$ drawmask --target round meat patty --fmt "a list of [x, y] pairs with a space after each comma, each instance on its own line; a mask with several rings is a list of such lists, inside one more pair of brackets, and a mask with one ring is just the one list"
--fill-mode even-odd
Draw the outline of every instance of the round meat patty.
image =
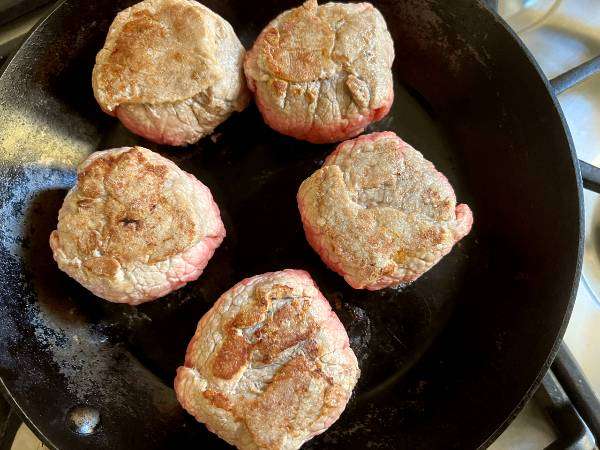
[[242, 66], [245, 50], [228, 22], [198, 2], [189, 0], [145, 0], [119, 13], [110, 27], [104, 47], [97, 55], [92, 80], [94, 94], [99, 104], [106, 113], [118, 117], [129, 130], [155, 142], [173, 145], [183, 145], [195, 142], [209, 134], [234, 111], [241, 111], [247, 106], [250, 96], [244, 79]]
[[367, 135], [341, 143], [326, 160], [323, 166], [301, 184], [297, 197], [300, 212], [307, 240], [328, 266], [341, 275], [353, 288], [375, 290], [411, 282], [428, 270], [450, 251], [455, 243], [469, 233], [473, 220], [471, 211], [466, 204], [457, 205], [454, 191], [446, 178], [420, 153], [391, 132], [381, 132]]
[[141, 147], [123, 147], [94, 153], [79, 166], [77, 184], [69, 191], [59, 212], [57, 229], [51, 233], [50, 244], [55, 259], [61, 269], [96, 295], [110, 301], [135, 305], [158, 298], [198, 278], [225, 236], [225, 229], [220, 217], [220, 212], [208, 188], [193, 176], [183, 171], [172, 162], [153, 152]]
[[261, 449], [286, 450], [298, 449], [303, 443], [330, 427], [339, 417], [347, 404], [360, 373], [355, 355], [350, 347], [346, 331], [327, 301], [320, 292], [308, 273], [298, 270], [282, 270], [245, 279], [223, 294], [199, 322], [196, 332], [188, 346], [184, 366], [178, 369], [174, 384], [178, 400], [186, 410], [224, 440], [242, 450]]
[[314, 143], [336, 142], [360, 134], [369, 123], [381, 119], [388, 113], [393, 101], [393, 81], [391, 69], [394, 57], [393, 42], [381, 13], [369, 3], [327, 3], [319, 6], [316, 0], [309, 0], [299, 7], [282, 13], [263, 30], [246, 56], [244, 67], [249, 87], [255, 94], [256, 102], [267, 124], [281, 133]]

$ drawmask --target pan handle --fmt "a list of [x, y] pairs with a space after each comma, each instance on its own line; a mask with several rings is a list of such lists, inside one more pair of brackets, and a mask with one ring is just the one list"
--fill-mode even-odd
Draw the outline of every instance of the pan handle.
[[[550, 83], [554, 91], [557, 95], [573, 87], [593, 75], [600, 72], [600, 55], [592, 59], [583, 63], [552, 79]], [[600, 169], [584, 161], [579, 160], [581, 174], [584, 187], [595, 192], [600, 193]]]

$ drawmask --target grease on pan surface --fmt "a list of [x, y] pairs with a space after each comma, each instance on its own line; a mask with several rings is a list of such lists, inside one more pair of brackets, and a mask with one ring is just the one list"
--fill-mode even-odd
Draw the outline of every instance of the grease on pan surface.
[[393, 101], [393, 79], [391, 69], [394, 57], [393, 42], [380, 12], [369, 3], [327, 3], [319, 6], [315, 0], [309, 0], [299, 7], [286, 11], [273, 20], [261, 33], [246, 57], [244, 67], [249, 87], [255, 94], [256, 101], [266, 123], [278, 132], [315, 143], [335, 142], [358, 135], [370, 123], [385, 117]]
[[94, 153], [78, 167], [77, 185], [69, 191], [60, 210], [57, 229], [50, 235], [50, 243], [56, 261], [61, 269], [99, 297], [115, 302], [137, 304], [158, 298], [198, 278], [226, 234], [218, 208], [208, 188], [194, 177], [178, 168], [174, 163], [151, 151], [141, 147], [125, 147]]
[[341, 143], [326, 160], [323, 166], [302, 183], [297, 196], [299, 208], [307, 240], [328, 266], [341, 275], [353, 288], [374, 290], [411, 282], [428, 270], [450, 251], [456, 242], [469, 233], [473, 220], [470, 208], [464, 204], [457, 205], [454, 192], [446, 177], [417, 151], [391, 132], [378, 132]]
[[242, 281], [223, 294], [201, 320], [187, 350], [184, 366], [178, 369], [175, 385], [176, 394], [182, 406], [221, 438], [243, 450], [260, 449], [292, 450], [328, 428], [337, 420], [347, 404], [360, 372], [345, 329], [309, 275], [305, 271], [289, 270], [263, 274]]
[[227, 21], [198, 2], [185, 0], [146, 0], [119, 13], [111, 25], [103, 49], [98, 53], [92, 79], [95, 97], [104, 111], [119, 118], [128, 129], [155, 142], [173, 145], [183, 145], [195, 142], [209, 134], [234, 111], [241, 111], [247, 106], [250, 96], [244, 79], [242, 66], [245, 51], [231, 26]]

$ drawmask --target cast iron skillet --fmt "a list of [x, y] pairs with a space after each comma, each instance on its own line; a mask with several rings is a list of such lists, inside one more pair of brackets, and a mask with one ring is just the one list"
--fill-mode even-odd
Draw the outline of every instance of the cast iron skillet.
[[[405, 290], [354, 291], [325, 267], [305, 242], [294, 197], [300, 182], [317, 168], [334, 145], [312, 145], [282, 136], [265, 126], [254, 106], [226, 121], [214, 136], [185, 149], [156, 146], [133, 135], [98, 109], [89, 84], [94, 57], [115, 14], [132, 3], [128, 0], [66, 1], [45, 19], [6, 66], [0, 80], [0, 316], [0, 377], [5, 389], [27, 423], [52, 448], [226, 448], [225, 444], [188, 416], [176, 402], [171, 383], [198, 320], [222, 292], [244, 277], [286, 267], [309, 270], [346, 326], [363, 373], [347, 411], [330, 430], [306, 444], [305, 449], [325, 448], [466, 449], [484, 445], [496, 437], [535, 390], [555, 353], [567, 323], [579, 277], [582, 246], [581, 182], [569, 134], [551, 87], [525, 49], [500, 20], [479, 3], [467, 0], [388, 0], [375, 3], [386, 18], [395, 42], [395, 103], [389, 116], [369, 129], [395, 131], [435, 163], [455, 187], [458, 199], [472, 206], [476, 223], [471, 234], [434, 268]], [[228, 235], [201, 279], [159, 301], [138, 307], [112, 304], [94, 297], [55, 268], [47, 242], [65, 193], [75, 182], [75, 166], [92, 151], [138, 143], [160, 152], [209, 185], [221, 209]], [[205, 1], [206, 5], [230, 21], [246, 48], [271, 18], [298, 1]], [[99, 426], [72, 424], [83, 406], [100, 414]]]

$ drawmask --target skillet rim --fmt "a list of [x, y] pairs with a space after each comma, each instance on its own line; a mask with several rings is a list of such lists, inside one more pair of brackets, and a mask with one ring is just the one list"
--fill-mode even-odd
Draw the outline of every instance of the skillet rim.
[[585, 239], [585, 231], [583, 195], [583, 185], [578, 158], [569, 128], [556, 94], [548, 78], [533, 55], [514, 31], [508, 25], [497, 12], [487, 7], [482, 0], [477, 0], [481, 8], [491, 15], [496, 23], [503, 28], [518, 46], [534, 69], [544, 85], [560, 121], [566, 138], [571, 159], [571, 165], [566, 169], [573, 169], [575, 177], [578, 209], [577, 221], [578, 231], [577, 257], [567, 305], [564, 316], [553, 345], [544, 363], [526, 393], [508, 416], [496, 429], [478, 448], [484, 449], [490, 446], [511, 423], [521, 411], [525, 405], [533, 396], [539, 387], [544, 377], [550, 368], [557, 354], [569, 323], [576, 298], [581, 277]]

